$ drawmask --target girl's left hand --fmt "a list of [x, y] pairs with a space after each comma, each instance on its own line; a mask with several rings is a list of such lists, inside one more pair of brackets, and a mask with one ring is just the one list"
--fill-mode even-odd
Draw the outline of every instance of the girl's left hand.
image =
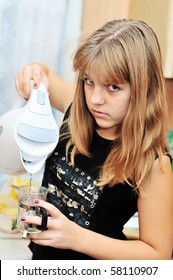
[[[80, 232], [81, 227], [75, 223], [71, 221], [56, 208], [56, 207], [49, 203], [42, 200], [35, 199], [35, 204], [46, 209], [50, 216], [48, 219], [47, 226], [48, 229], [38, 233], [30, 234], [28, 236], [34, 243], [45, 246], [50, 246], [55, 248], [68, 249], [75, 249], [75, 244], [77, 243], [78, 239], [78, 235]], [[31, 223], [39, 225], [41, 224], [41, 217], [33, 216], [24, 216], [21, 220], [29, 224]]]

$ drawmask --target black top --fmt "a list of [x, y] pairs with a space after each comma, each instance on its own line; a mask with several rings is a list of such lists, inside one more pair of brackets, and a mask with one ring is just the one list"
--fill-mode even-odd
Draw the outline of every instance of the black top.
[[[96, 185], [98, 176], [99, 168], [104, 162], [106, 157], [110, 150], [112, 141], [101, 138], [95, 131], [90, 151], [93, 157], [89, 158], [80, 154], [75, 157], [75, 167], [72, 167], [71, 162], [65, 160], [65, 150], [66, 140], [59, 141], [58, 145], [52, 154], [46, 162], [45, 171], [43, 179], [43, 186], [48, 187], [52, 185], [56, 186], [57, 194], [48, 194], [48, 201], [50, 202], [60, 209], [68, 218], [81, 226], [107, 236], [123, 240], [126, 238], [122, 231], [124, 225], [134, 214], [137, 210], [137, 200], [138, 196], [131, 186], [126, 183], [119, 183], [112, 187], [105, 186], [101, 191]], [[92, 259], [91, 257], [75, 251], [42, 246], [31, 243], [30, 247], [33, 253], [33, 259], [55, 259], [63, 260]]]

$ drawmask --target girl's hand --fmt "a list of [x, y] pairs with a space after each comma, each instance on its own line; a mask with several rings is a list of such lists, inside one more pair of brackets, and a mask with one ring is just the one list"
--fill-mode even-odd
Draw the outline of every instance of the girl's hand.
[[[37, 233], [28, 235], [28, 236], [34, 243], [45, 246], [50, 246], [55, 248], [74, 249], [75, 249], [75, 245], [78, 241], [78, 235], [79, 237], [81, 227], [71, 221], [59, 211], [56, 207], [49, 203], [42, 200], [35, 199], [35, 203], [39, 206], [45, 208], [50, 215], [48, 219], [47, 227], [48, 229], [44, 231]], [[41, 224], [41, 218], [36, 216], [24, 216], [23, 218], [22, 216], [22, 221], [39, 225]]]
[[47, 75], [49, 74], [45, 72], [49, 72], [48, 71], [47, 67], [40, 64], [29, 64], [18, 72], [15, 78], [15, 85], [18, 92], [20, 96], [26, 99], [28, 99], [30, 95], [31, 89], [30, 81], [33, 80], [33, 86], [36, 90], [39, 86], [41, 81], [42, 82], [45, 84], [46, 88], [48, 88], [48, 80]]

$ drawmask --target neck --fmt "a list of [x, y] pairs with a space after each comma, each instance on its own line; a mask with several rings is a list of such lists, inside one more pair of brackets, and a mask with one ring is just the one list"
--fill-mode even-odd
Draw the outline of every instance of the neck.
[[105, 129], [97, 127], [96, 130], [96, 131], [98, 134], [100, 136], [105, 139], [110, 140], [115, 140], [119, 134], [119, 131], [116, 131], [115, 128], [109, 129]]

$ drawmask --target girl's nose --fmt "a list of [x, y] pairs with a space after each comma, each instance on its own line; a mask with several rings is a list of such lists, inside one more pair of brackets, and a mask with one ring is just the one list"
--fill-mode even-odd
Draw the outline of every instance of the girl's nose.
[[105, 93], [103, 88], [98, 86], [95, 86], [92, 93], [91, 98], [91, 102], [94, 104], [103, 105], [105, 102]]

